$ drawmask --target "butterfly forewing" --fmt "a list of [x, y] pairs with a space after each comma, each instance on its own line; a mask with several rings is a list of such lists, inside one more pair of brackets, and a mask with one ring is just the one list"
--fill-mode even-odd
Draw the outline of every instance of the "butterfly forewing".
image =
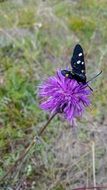
[[85, 68], [84, 53], [82, 47], [78, 44], [77, 44], [74, 49], [72, 59], [71, 57], [71, 62], [72, 72], [74, 75], [76, 79], [77, 76], [77, 80], [81, 82], [81, 81], [85, 82], [86, 81]]

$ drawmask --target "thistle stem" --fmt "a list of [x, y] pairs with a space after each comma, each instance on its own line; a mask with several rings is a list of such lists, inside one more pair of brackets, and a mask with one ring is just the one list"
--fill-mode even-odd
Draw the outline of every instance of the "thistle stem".
[[[21, 155], [15, 162], [3, 177], [3, 178], [0, 179], [1, 183], [8, 175], [8, 174], [12, 172], [13, 170], [14, 168], [15, 170], [17, 163], [18, 165], [18, 162], [25, 158], [25, 157], [29, 152], [33, 146], [36, 142], [35, 140], [35, 136], [34, 136], [31, 142], [27, 147], [23, 153]], [[54, 113], [49, 119], [46, 123], [41, 129], [38, 134], [38, 136], [42, 136], [43, 133], [51, 121], [56, 115], [58, 113]]]
[[47, 127], [48, 125], [55, 116], [56, 116], [57, 112], [55, 112], [49, 119], [45, 125], [44, 124], [43, 129], [42, 127], [38, 134], [39, 136], [43, 136], [42, 135], [44, 131]]

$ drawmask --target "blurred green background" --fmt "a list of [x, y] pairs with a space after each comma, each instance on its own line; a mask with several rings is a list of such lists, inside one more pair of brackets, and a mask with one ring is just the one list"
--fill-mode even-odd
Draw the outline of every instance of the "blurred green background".
[[90, 84], [94, 90], [92, 98], [92, 106], [85, 112], [83, 118], [77, 122], [76, 134], [71, 128], [69, 124], [62, 117], [58, 116], [54, 118], [44, 134], [43, 138], [41, 143], [35, 146], [27, 156], [26, 161], [19, 163], [15, 171], [6, 178], [5, 182], [1, 181], [0, 190], [9, 189], [46, 190], [70, 190], [75, 187], [83, 185], [93, 185], [92, 168], [91, 135], [94, 132], [96, 148], [95, 152], [96, 158], [96, 178], [97, 184], [107, 184], [107, 149], [106, 145], [107, 141], [107, 79], [107, 11], [107, 0], [16, 0], [1, 0], [0, 3], [0, 177], [2, 178], [11, 166], [31, 141], [33, 136], [36, 135], [39, 130], [49, 118], [49, 114], [45, 113], [39, 109], [37, 91], [38, 84], [49, 76], [54, 75], [57, 69], [65, 69], [69, 64], [73, 49], [76, 43], [80, 43], [84, 48], [88, 80], [97, 73], [102, 70], [103, 74]]

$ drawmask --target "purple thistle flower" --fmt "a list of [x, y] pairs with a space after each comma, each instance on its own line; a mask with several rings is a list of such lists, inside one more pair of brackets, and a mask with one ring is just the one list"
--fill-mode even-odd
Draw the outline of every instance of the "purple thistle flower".
[[72, 123], [76, 117], [81, 117], [83, 112], [84, 112], [85, 108], [86, 107], [90, 105], [90, 101], [89, 96], [92, 92], [91, 91], [87, 85], [83, 85], [82, 83], [78, 83], [76, 80], [67, 78], [62, 75], [60, 71], [58, 71], [56, 75], [57, 76], [54, 76], [50, 77], [39, 86], [39, 96], [41, 99], [40, 108], [51, 113], [55, 113], [56, 112], [64, 114], [65, 118]]

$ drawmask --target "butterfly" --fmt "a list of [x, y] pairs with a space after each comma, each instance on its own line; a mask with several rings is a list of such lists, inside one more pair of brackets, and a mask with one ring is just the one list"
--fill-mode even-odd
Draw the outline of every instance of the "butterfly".
[[[88, 83], [102, 73], [102, 71], [95, 76], [91, 79], [88, 81], [87, 82], [86, 71], [85, 66], [84, 53], [82, 48], [80, 44], [77, 44], [74, 49], [73, 51], [73, 55], [71, 59], [71, 60], [70, 64], [71, 62], [72, 71], [68, 70], [61, 70], [62, 75], [70, 79], [75, 79], [78, 83], [80, 82], [84, 85], [88, 84]], [[92, 91], [91, 87], [90, 88]]]

